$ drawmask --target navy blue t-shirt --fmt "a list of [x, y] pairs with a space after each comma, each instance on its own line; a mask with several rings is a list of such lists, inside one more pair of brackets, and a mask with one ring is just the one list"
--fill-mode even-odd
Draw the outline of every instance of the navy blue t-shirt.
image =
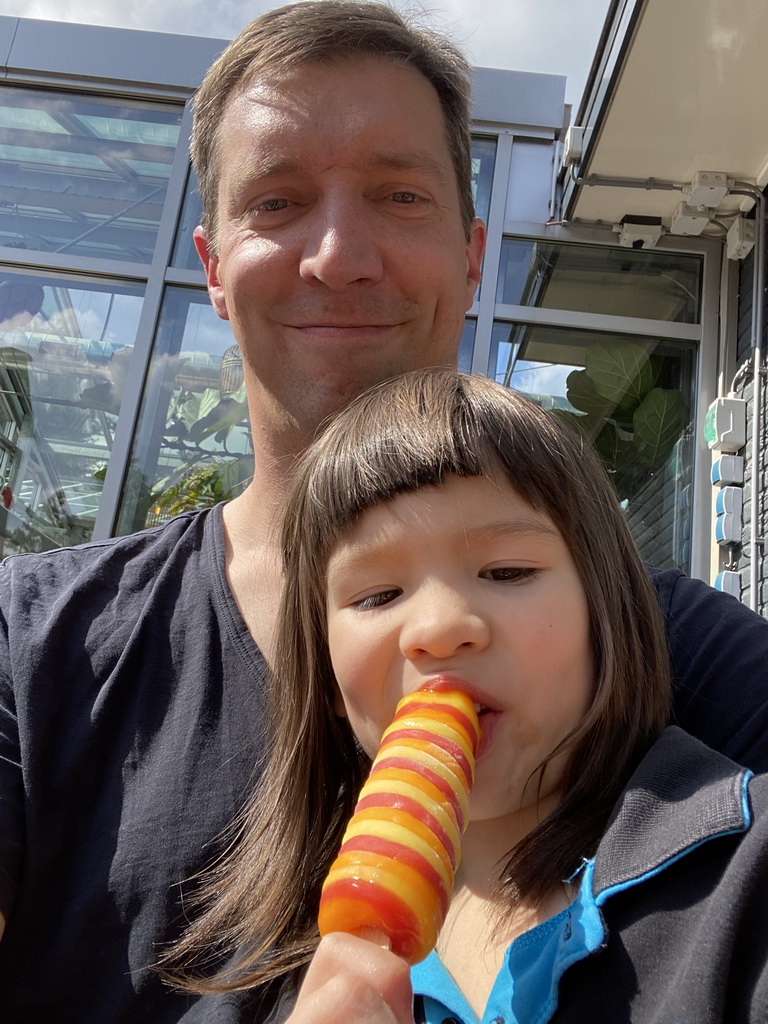
[[0, 909], [8, 922], [0, 946], [0, 1019], [6, 1024], [36, 1021], [105, 1024], [116, 1022], [225, 1022], [255, 1019], [236, 1010], [244, 995], [202, 1000], [170, 991], [150, 968], [163, 944], [177, 934], [184, 918], [180, 884], [211, 861], [217, 850], [217, 838], [239, 810], [263, 754], [262, 660], [230, 594], [225, 578], [222, 513], [219, 509], [180, 516], [166, 526], [123, 539], [5, 560], [0, 569]]
[[740, 764], [758, 773], [768, 773], [768, 620], [753, 612], [730, 595], [717, 591], [702, 581], [688, 577], [678, 570], [652, 570], [651, 578], [656, 590], [666, 629], [671, 661], [674, 703], [674, 723]]
[[[150, 968], [162, 944], [176, 936], [184, 922], [184, 882], [214, 859], [220, 834], [234, 816], [258, 774], [263, 751], [263, 662], [226, 584], [222, 506], [180, 516], [163, 527], [125, 538], [37, 555], [13, 556], [0, 565], [0, 907], [8, 923], [0, 945], [0, 1018], [4, 1024], [38, 1021], [84, 1024], [252, 1023], [270, 1020], [270, 994], [256, 993], [202, 999], [169, 991]], [[734, 759], [758, 770], [768, 770], [768, 706], [763, 679], [768, 650], [768, 623], [732, 599], [676, 572], [652, 573], [668, 628], [676, 688], [676, 721]]]

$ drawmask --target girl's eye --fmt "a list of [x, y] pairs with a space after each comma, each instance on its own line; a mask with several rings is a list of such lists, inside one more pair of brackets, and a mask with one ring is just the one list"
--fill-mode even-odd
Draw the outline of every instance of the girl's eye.
[[539, 570], [534, 568], [509, 566], [502, 566], [484, 570], [479, 574], [481, 578], [489, 579], [495, 581], [502, 582], [521, 583], [533, 578], [538, 575]]
[[355, 608], [364, 610], [379, 607], [388, 603], [397, 598], [403, 592], [397, 588], [392, 588], [372, 594], [354, 603]]

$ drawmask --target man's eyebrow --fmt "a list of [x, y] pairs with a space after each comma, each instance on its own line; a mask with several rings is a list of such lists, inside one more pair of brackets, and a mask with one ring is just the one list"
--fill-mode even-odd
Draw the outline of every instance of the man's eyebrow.
[[394, 170], [425, 170], [439, 180], [441, 184], [451, 183], [453, 179], [453, 166], [446, 167], [445, 163], [439, 160], [426, 150], [415, 150], [399, 153], [377, 152], [372, 153], [369, 163], [373, 167], [388, 168]]
[[245, 163], [231, 174], [231, 193], [234, 198], [240, 195], [254, 184], [264, 180], [301, 172], [301, 164], [297, 160], [282, 157], [273, 159], [268, 157]]

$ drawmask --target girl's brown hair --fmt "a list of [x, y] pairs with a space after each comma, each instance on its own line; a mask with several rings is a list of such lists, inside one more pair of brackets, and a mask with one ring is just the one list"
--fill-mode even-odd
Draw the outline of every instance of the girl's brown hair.
[[274, 979], [307, 961], [318, 942], [316, 920], [320, 890], [369, 766], [347, 724], [333, 712], [334, 679], [326, 639], [326, 566], [335, 544], [368, 508], [426, 486], [438, 486], [449, 476], [503, 476], [532, 507], [550, 517], [565, 540], [580, 575], [588, 603], [595, 672], [594, 701], [583, 722], [548, 757], [567, 750], [562, 803], [511, 852], [498, 882], [499, 913], [519, 899], [540, 900], [594, 853], [612, 807], [641, 757], [668, 722], [670, 699], [666, 641], [654, 592], [607, 476], [583, 440], [538, 406], [491, 380], [441, 369], [412, 373], [374, 388], [340, 414], [310, 449], [299, 466], [285, 514], [283, 544], [286, 576], [275, 667], [271, 682], [271, 747], [265, 776], [241, 822], [230, 853], [210, 875], [205, 892], [206, 910], [179, 944], [171, 964], [192, 962], [199, 970], [221, 954], [237, 951], [236, 966], [205, 980], [186, 981], [190, 987], [204, 991], [243, 987]]

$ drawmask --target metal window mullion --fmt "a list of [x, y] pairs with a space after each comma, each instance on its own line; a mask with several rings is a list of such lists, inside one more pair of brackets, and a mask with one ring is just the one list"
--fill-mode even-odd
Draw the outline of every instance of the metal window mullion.
[[479, 299], [475, 304], [477, 319], [472, 365], [472, 372], [487, 375], [493, 325], [496, 293], [503, 233], [504, 217], [507, 199], [514, 137], [505, 132], [497, 137], [497, 147], [488, 217], [486, 250], [483, 263], [483, 276]]
[[179, 285], [185, 287], [193, 287], [206, 288], [206, 277], [201, 265], [200, 270], [193, 270], [169, 267], [166, 271], [165, 276], [165, 281], [167, 285]]
[[127, 476], [135, 432], [137, 427], [145, 384], [151, 363], [156, 329], [160, 314], [165, 284], [165, 274], [170, 261], [175, 234], [183, 203], [189, 167], [188, 143], [192, 114], [192, 101], [186, 104], [180, 127], [179, 140], [171, 167], [163, 212], [161, 216], [153, 258], [149, 271], [147, 286], [122, 400], [111, 454], [92, 536], [94, 540], [106, 539], [114, 534], [118, 517], [123, 487]]
[[156, 107], [177, 108], [181, 102], [189, 101], [191, 90], [189, 86], [181, 85], [148, 84], [121, 80], [100, 78], [88, 79], [77, 75], [39, 70], [4, 69], [1, 85], [17, 88], [45, 89], [49, 91], [74, 92], [93, 98], [115, 97], [125, 100], [151, 101]]
[[702, 326], [698, 324], [685, 324], [660, 320], [591, 313], [551, 308], [496, 303], [494, 307], [494, 316], [498, 320], [536, 325], [625, 334], [698, 343], [702, 336]]
[[148, 275], [149, 265], [134, 262], [71, 256], [35, 250], [22, 250], [9, 247], [0, 247], [0, 262], [6, 270], [37, 276], [48, 276], [52, 273], [64, 273], [76, 276], [81, 279], [98, 276], [101, 280], [113, 280], [144, 281]]

